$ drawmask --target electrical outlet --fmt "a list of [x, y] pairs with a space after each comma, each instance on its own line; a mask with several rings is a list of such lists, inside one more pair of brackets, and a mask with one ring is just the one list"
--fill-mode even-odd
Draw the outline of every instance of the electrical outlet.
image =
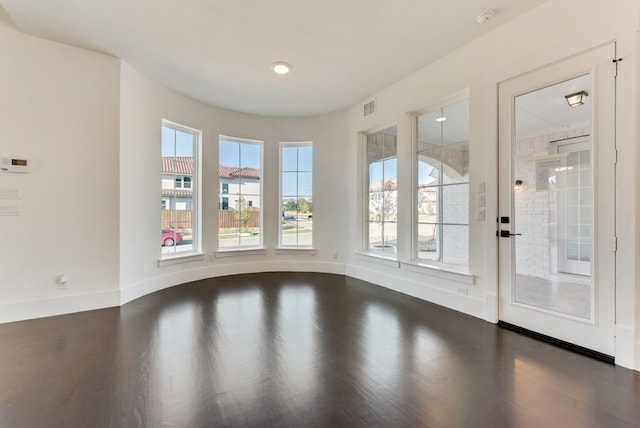
[[468, 295], [468, 290], [469, 289], [460, 287], [460, 288], [457, 289], [458, 294], [460, 294], [466, 296]]
[[337, 260], [339, 256], [338, 252], [336, 251], [334, 251], [332, 255], [332, 259]]

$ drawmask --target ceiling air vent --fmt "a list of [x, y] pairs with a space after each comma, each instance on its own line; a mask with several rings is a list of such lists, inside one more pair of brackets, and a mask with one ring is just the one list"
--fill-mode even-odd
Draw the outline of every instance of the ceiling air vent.
[[375, 99], [374, 99], [367, 101], [363, 106], [363, 113], [364, 117], [374, 114], [376, 110], [376, 106]]

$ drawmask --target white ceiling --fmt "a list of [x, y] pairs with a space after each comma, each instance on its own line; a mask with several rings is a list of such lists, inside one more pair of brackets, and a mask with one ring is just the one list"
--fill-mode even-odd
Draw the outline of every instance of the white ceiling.
[[[326, 0], [320, 1], [296, 0], [0, 0], [1, 4], [20, 30], [30, 34], [110, 54], [121, 58], [150, 77], [180, 92], [212, 105], [243, 112], [271, 116], [310, 116], [336, 111], [353, 105], [470, 41], [540, 4], [546, 0]], [[276, 76], [269, 67], [276, 60], [288, 61], [294, 68], [288, 76]], [[476, 22], [476, 15], [485, 10], [495, 10], [496, 16], [483, 26]]]

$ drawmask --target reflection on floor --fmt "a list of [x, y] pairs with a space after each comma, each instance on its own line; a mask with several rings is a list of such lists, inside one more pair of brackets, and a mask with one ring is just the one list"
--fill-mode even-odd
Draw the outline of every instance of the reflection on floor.
[[558, 277], [550, 279], [521, 275], [516, 275], [516, 294], [515, 299], [517, 302], [586, 319], [591, 319], [591, 278], [573, 275], [569, 276]]

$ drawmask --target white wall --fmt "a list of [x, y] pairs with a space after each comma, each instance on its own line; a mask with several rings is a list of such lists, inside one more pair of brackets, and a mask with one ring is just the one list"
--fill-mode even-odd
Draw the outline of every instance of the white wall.
[[[24, 35], [16, 30], [0, 7], [0, 50], [2, 57], [0, 73], [0, 155], [26, 157], [33, 166], [29, 174], [0, 173], [0, 188], [21, 189], [23, 199], [14, 201], [0, 200], [0, 204], [21, 204], [22, 216], [0, 216], [0, 322], [70, 312], [81, 308], [111, 306], [118, 303], [118, 183], [119, 179], [118, 152], [119, 59]], [[57, 274], [67, 274], [68, 289], [60, 291], [54, 281]]]
[[[120, 188], [121, 248], [120, 256], [122, 303], [153, 291], [187, 281], [235, 273], [277, 270], [304, 270], [342, 272], [343, 268], [333, 256], [335, 252], [342, 253], [346, 231], [345, 194], [336, 193], [346, 180], [348, 168], [344, 157], [339, 155], [346, 139], [346, 123], [344, 113], [312, 118], [267, 118], [231, 112], [206, 105], [178, 94], [150, 80], [130, 66], [123, 63], [121, 73], [121, 127], [120, 154], [121, 184]], [[159, 267], [160, 248], [158, 244], [160, 185], [160, 129], [162, 118], [203, 131], [203, 250], [206, 254], [203, 259], [181, 264]], [[215, 257], [217, 233], [217, 211], [219, 194], [217, 142], [220, 134], [235, 137], [264, 141], [263, 199], [264, 243], [266, 250], [264, 254], [229, 257]], [[278, 151], [280, 141], [312, 141], [314, 149], [314, 238], [315, 254], [277, 254], [274, 250], [278, 241], [277, 231], [281, 218], [278, 187]]]
[[[497, 210], [497, 86], [499, 82], [613, 40], [617, 41], [617, 55], [623, 58], [618, 75], [617, 145], [619, 150], [617, 220], [619, 244], [617, 256], [617, 292], [616, 359], [620, 365], [640, 367], [640, 347], [637, 343], [640, 336], [640, 326], [635, 307], [638, 279], [637, 262], [638, 210], [634, 199], [623, 195], [637, 195], [636, 150], [637, 98], [625, 94], [636, 93], [638, 66], [636, 40], [640, 3], [630, 0], [616, 0], [605, 4], [596, 0], [550, 0], [537, 8], [372, 96], [377, 100], [377, 114], [362, 118], [362, 105], [353, 106], [349, 112], [349, 165], [360, 165], [361, 145], [357, 134], [398, 123], [399, 183], [411, 183], [411, 113], [425, 110], [468, 88], [470, 92], [470, 114], [471, 202], [475, 203], [476, 184], [485, 180], [487, 187], [487, 222], [477, 222], [472, 212], [470, 220], [470, 273], [474, 275], [475, 285], [468, 285], [469, 277], [433, 271], [416, 269], [399, 263], [382, 262], [356, 254], [362, 247], [362, 230], [359, 225], [363, 209], [358, 196], [361, 191], [361, 168], [352, 171], [348, 184], [350, 220], [348, 241], [350, 246], [346, 259], [346, 274], [351, 275], [495, 322], [498, 316], [497, 279], [497, 242], [495, 238]], [[411, 215], [399, 213], [399, 236], [411, 237]], [[410, 206], [412, 196], [410, 187], [399, 184], [400, 205]], [[399, 243], [399, 259], [411, 259], [410, 246]], [[580, 26], [567, 26], [565, 20], [569, 15], [579, 20]]]

